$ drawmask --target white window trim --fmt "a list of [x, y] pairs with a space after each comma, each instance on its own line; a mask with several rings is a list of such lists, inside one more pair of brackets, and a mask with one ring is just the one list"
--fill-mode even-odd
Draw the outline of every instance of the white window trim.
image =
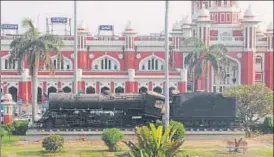
[[162, 71], [160, 66], [157, 68], [160, 70], [146, 70], [148, 69], [142, 70], [142, 66], [147, 63], [147, 61], [153, 58], [155, 58], [157, 61], [158, 59], [158, 65], [162, 65], [160, 64], [159, 63], [163, 63], [164, 66], [165, 61], [161, 58], [155, 55], [150, 55], [152, 56], [149, 56], [143, 59], [139, 62], [139, 71]]
[[[59, 68], [61, 69], [54, 69], [57, 71], [72, 70], [73, 70], [73, 64], [71, 60], [64, 56], [63, 58], [64, 60], [64, 69]], [[58, 59], [58, 57], [59, 56], [55, 55], [51, 57], [52, 62], [53, 61]], [[66, 65], [69, 65], [71, 67], [68, 69], [66, 69]], [[46, 69], [45, 68], [45, 64], [44, 67], [45, 71]]]
[[18, 63], [16, 64], [15, 62], [15, 69], [5, 69], [5, 60], [7, 59], [8, 60], [10, 55], [10, 51], [7, 55], [1, 57], [1, 65], [2, 63], [1, 67], [2, 69], [0, 70], [7, 71], [13, 71], [18, 70]]
[[[120, 66], [120, 62], [115, 58], [111, 56], [107, 55], [102, 55], [104, 56], [101, 56], [92, 61], [92, 70], [98, 71], [99, 70], [109, 71], [107, 70], [111, 71], [119, 71], [121, 67]], [[117, 69], [101, 69], [101, 60], [106, 58], [107, 58], [108, 58], [108, 59], [113, 61], [114, 64], [112, 65], [117, 65]], [[95, 66], [98, 65], [98, 69], [95, 69]]]

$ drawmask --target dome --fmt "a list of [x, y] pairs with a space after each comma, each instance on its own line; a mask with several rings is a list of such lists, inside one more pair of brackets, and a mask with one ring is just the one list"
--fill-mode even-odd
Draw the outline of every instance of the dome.
[[84, 30], [87, 29], [86, 25], [82, 20], [81, 22], [78, 26], [79, 31], [80, 30]]
[[173, 30], [180, 30], [181, 28], [180, 24], [177, 20], [173, 25], [172, 29], [173, 27]]
[[267, 25], [267, 30], [273, 30], [273, 22], [274, 21], [270, 22], [268, 26]]
[[131, 21], [127, 21], [129, 22], [126, 24], [125, 30], [133, 30], [131, 23]]
[[244, 16], [247, 17], [254, 17], [255, 16], [253, 12], [251, 4], [250, 4], [246, 11], [245, 10]]
[[205, 8], [203, 8], [199, 11], [198, 16], [206, 17], [209, 17], [210, 15], [209, 10]]
[[188, 14], [184, 19], [184, 24], [191, 24], [191, 19]]

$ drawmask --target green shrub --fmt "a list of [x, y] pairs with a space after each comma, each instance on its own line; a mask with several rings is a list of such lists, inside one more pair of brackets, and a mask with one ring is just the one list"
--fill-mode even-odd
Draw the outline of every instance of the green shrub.
[[43, 139], [42, 143], [42, 147], [48, 152], [54, 152], [61, 151], [63, 148], [64, 143], [64, 139], [63, 136], [57, 135], [49, 135], [51, 136], [44, 138], [46, 139]]
[[172, 129], [171, 133], [175, 128], [176, 130], [176, 131], [172, 139], [173, 140], [182, 140], [185, 136], [185, 130], [184, 126], [181, 122], [171, 121], [170, 123], [171, 129], [172, 127], [171, 131]]
[[268, 133], [272, 131], [273, 133], [273, 119], [271, 117], [267, 117], [264, 119], [263, 126], [262, 125], [263, 132], [264, 132]]
[[111, 152], [118, 151], [117, 143], [123, 139], [123, 134], [119, 129], [113, 128], [111, 129], [106, 129], [104, 130], [102, 135], [102, 139]]
[[17, 120], [19, 121], [14, 121], [12, 125], [13, 125], [14, 128], [12, 132], [13, 135], [26, 135], [26, 133], [28, 129], [28, 123], [30, 123], [26, 120]]

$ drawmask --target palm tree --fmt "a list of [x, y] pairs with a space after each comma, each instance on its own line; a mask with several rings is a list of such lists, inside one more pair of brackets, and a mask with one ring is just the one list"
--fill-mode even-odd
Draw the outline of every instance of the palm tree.
[[54, 69], [52, 62], [50, 53], [52, 52], [58, 55], [59, 58], [62, 58], [60, 51], [59, 53], [60, 48], [64, 45], [62, 40], [61, 40], [56, 36], [48, 34], [42, 35], [36, 27], [31, 19], [25, 19], [22, 21], [22, 25], [27, 31], [20, 37], [12, 41], [10, 45], [11, 51], [9, 61], [17, 61], [17, 63], [21, 65], [18, 70], [22, 73], [23, 64], [25, 59], [26, 59], [30, 72], [32, 83], [32, 117], [33, 123], [35, 120], [37, 101], [37, 76], [39, 68], [39, 64], [42, 59], [46, 69], [51, 71], [55, 70]]
[[193, 71], [194, 75], [193, 80], [194, 81], [198, 78], [204, 73], [205, 75], [205, 92], [208, 92], [208, 74], [209, 62], [210, 64], [214, 70], [214, 71], [219, 78], [223, 79], [225, 75], [225, 67], [227, 64], [227, 60], [226, 56], [228, 51], [227, 51], [226, 47], [222, 44], [217, 44], [209, 46], [207, 46], [200, 40], [196, 38], [187, 38], [189, 39], [185, 39], [184, 43], [186, 46], [190, 46], [194, 47], [192, 51], [194, 52], [188, 54], [185, 58], [184, 62], [185, 66], [188, 66], [188, 70], [189, 72]]

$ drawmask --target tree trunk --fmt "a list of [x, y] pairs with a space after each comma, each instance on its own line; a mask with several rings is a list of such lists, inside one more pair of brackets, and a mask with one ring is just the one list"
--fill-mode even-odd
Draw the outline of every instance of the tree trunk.
[[37, 78], [37, 67], [35, 66], [33, 67], [32, 82], [32, 123], [36, 122], [35, 121], [35, 117], [37, 112], [36, 110], [37, 106], [37, 93], [38, 95], [37, 91], [38, 93], [37, 88], [37, 81], [38, 83]]
[[205, 92], [208, 92], [208, 63], [206, 63], [205, 72]]

